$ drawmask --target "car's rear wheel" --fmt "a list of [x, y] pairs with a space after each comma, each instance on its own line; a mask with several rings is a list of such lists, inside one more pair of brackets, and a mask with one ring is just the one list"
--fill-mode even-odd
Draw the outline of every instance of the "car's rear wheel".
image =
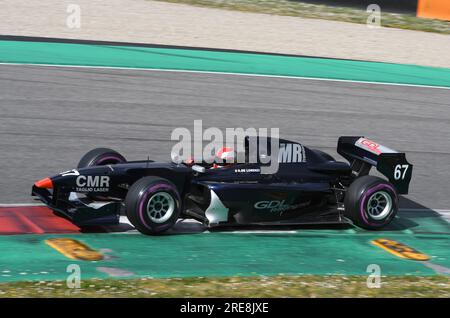
[[180, 196], [175, 186], [169, 181], [162, 178], [149, 176], [140, 179], [130, 187], [125, 200], [125, 208], [127, 217], [135, 228], [143, 234], [152, 235], [159, 234], [171, 228], [176, 222], [179, 217], [181, 209], [180, 205], [181, 203]]
[[398, 210], [398, 197], [397, 192], [394, 187], [390, 182], [374, 176], [364, 176], [355, 180], [350, 186], [347, 191], [344, 202], [345, 208], [345, 215], [353, 221], [355, 225], [370, 230], [378, 230], [388, 225], [395, 216]]

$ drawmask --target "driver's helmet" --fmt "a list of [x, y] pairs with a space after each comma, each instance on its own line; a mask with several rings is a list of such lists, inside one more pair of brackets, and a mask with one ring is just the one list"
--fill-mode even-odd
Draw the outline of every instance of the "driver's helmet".
[[229, 147], [222, 147], [217, 153], [216, 155], [218, 163], [214, 163], [213, 168], [219, 168], [231, 165], [235, 161], [236, 157], [236, 154], [233, 148]]

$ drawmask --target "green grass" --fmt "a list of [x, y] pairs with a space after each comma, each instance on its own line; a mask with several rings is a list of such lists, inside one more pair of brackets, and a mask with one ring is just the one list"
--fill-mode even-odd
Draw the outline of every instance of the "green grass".
[[112, 279], [102, 280], [98, 279], [82, 280], [80, 289], [67, 289], [65, 281], [17, 282], [0, 284], [0, 297], [141, 297], [441, 297], [446, 298], [450, 297], [450, 276], [415, 277], [411, 276], [395, 277], [381, 277], [381, 288], [368, 288], [366, 284], [367, 276], [312, 276], [243, 277], [209, 278], [136, 279], [120, 280]]
[[[187, 4], [191, 5], [241, 11], [300, 17], [306, 18], [323, 19], [365, 24], [369, 14], [364, 10], [353, 8], [311, 4], [298, 1], [282, 0], [184, 0], [156, 0], [158, 1]], [[414, 14], [381, 12], [381, 22], [382, 26], [387, 27], [450, 34], [450, 22], [438, 20], [417, 18]]]

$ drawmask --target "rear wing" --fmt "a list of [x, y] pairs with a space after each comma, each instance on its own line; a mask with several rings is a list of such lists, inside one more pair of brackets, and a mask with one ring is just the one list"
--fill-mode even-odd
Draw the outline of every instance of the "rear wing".
[[388, 178], [390, 182], [394, 185], [400, 194], [407, 194], [409, 189], [409, 185], [412, 175], [413, 165], [406, 160], [405, 153], [401, 153], [372, 141], [361, 136], [341, 136], [338, 141], [337, 152], [350, 162], [352, 170], [357, 176], [368, 174], [372, 166], [376, 167], [378, 171]]

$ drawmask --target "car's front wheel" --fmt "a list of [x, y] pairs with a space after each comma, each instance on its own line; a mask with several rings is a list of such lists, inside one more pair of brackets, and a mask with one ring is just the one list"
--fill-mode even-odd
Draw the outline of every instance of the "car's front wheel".
[[149, 176], [142, 178], [136, 182], [130, 187], [125, 200], [126, 215], [134, 227], [143, 234], [152, 235], [159, 234], [171, 228], [176, 222], [179, 217], [181, 208], [180, 205], [181, 203], [180, 196], [175, 186], [169, 181], [162, 178]]
[[394, 218], [398, 210], [398, 197], [397, 192], [393, 185], [389, 182], [377, 177], [368, 175], [356, 179], [350, 186], [347, 191], [344, 202], [345, 208], [345, 215], [353, 221], [355, 225], [370, 230], [378, 230], [388, 225]]
[[108, 148], [95, 148], [84, 155], [80, 160], [77, 167], [80, 168], [84, 168], [93, 166], [104, 165], [123, 163], [127, 161], [122, 155], [116, 151]]

